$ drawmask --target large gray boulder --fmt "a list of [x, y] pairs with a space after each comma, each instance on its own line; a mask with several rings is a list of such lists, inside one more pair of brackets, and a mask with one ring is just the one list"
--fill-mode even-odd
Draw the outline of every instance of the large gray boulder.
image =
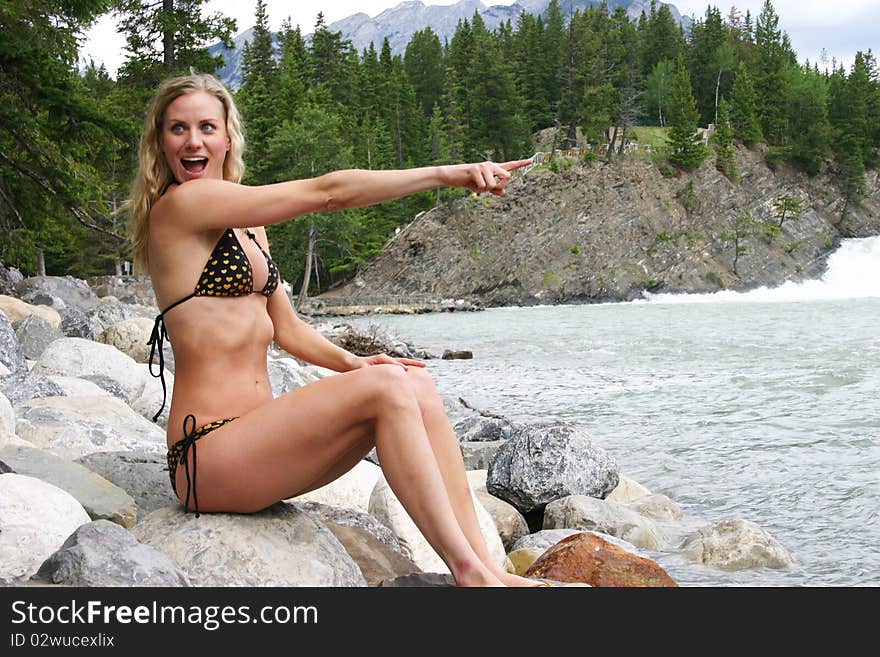
[[111, 452], [96, 452], [79, 457], [75, 461], [103, 477], [128, 493], [134, 500], [138, 507], [138, 522], [153, 511], [166, 507], [176, 507], [181, 504], [170, 485], [167, 462], [165, 456], [161, 454], [141, 451], [115, 451]]
[[11, 373], [22, 371], [27, 371], [26, 359], [25, 354], [11, 323], [7, 316], [4, 312], [0, 312], [0, 364], [4, 365]]
[[614, 459], [602, 448], [594, 445], [583, 427], [565, 423], [551, 425], [527, 427], [517, 433], [500, 447], [488, 469], [487, 492], [513, 504], [523, 515], [542, 508], [554, 500], [570, 495], [587, 495], [602, 499], [618, 485], [618, 467]]
[[79, 397], [52, 397], [30, 400], [16, 406], [16, 432], [19, 437], [29, 441], [38, 447], [70, 460], [98, 451], [141, 450], [163, 455], [167, 449], [165, 431], [132, 410], [123, 402], [112, 397], [83, 396]]
[[154, 320], [159, 311], [156, 307], [124, 303], [113, 297], [105, 297], [100, 299], [100, 303], [89, 312], [88, 317], [94, 335], [98, 336], [109, 327], [126, 320], [138, 317]]
[[195, 586], [364, 587], [366, 582], [360, 570], [342, 545], [325, 526], [312, 516], [288, 504], [278, 503], [262, 511], [251, 514], [203, 513], [198, 517], [179, 508], [163, 508], [150, 514], [132, 529], [135, 538], [164, 552], [185, 572]]
[[20, 272], [20, 271], [13, 267], [6, 268], [0, 260], [0, 295], [14, 295], [15, 291], [15, 286], [23, 277]]
[[456, 422], [453, 428], [460, 442], [491, 441], [507, 440], [517, 432], [518, 427], [507, 419], [495, 417], [486, 417], [479, 415], [465, 417]]
[[17, 297], [29, 303], [52, 306], [56, 308], [75, 307], [86, 309], [90, 309], [96, 306], [100, 301], [84, 280], [75, 278], [71, 276], [60, 277], [54, 276], [34, 276], [22, 280], [16, 286]]
[[570, 529], [595, 531], [615, 536], [629, 542], [638, 547], [657, 550], [665, 538], [654, 521], [620, 504], [583, 495], [571, 495], [554, 501], [545, 506], [543, 525], [544, 529]]
[[14, 406], [29, 400], [37, 398], [60, 396], [66, 396], [63, 388], [57, 383], [45, 376], [22, 370], [0, 379], [0, 391], [9, 399], [10, 403]]
[[31, 576], [37, 570], [44, 560], [61, 547], [69, 535], [81, 525], [91, 521], [79, 503], [69, 494], [55, 486], [35, 478], [14, 473], [0, 474], [0, 582], [15, 582]]
[[[151, 377], [129, 356], [111, 346], [79, 338], [70, 338], [66, 337], [53, 341], [36, 362], [32, 370], [35, 374], [71, 376], [89, 379], [103, 387], [102, 382], [112, 382], [122, 394], [127, 402], [131, 403], [143, 394], [145, 386], [154, 384], [150, 381]], [[161, 390], [161, 384], [156, 380], [155, 385]]]
[[127, 528], [133, 527], [137, 516], [137, 508], [133, 499], [123, 490], [102, 477], [79, 464], [56, 456], [44, 450], [22, 446], [0, 447], [0, 461], [6, 464], [19, 474], [31, 476], [54, 485], [72, 495], [82, 506], [92, 520], [106, 519]]
[[97, 520], [80, 526], [64, 543], [61, 548], [43, 562], [32, 580], [51, 584], [84, 587], [186, 587], [191, 585], [187, 576], [169, 557], [157, 549], [138, 542], [130, 532], [107, 520]]
[[51, 342], [64, 336], [62, 332], [54, 327], [46, 320], [34, 313], [12, 324], [26, 358], [33, 360], [37, 360]]
[[324, 523], [340, 542], [360, 569], [368, 586], [376, 586], [385, 580], [413, 573], [420, 572], [419, 567], [399, 552], [391, 549], [385, 544], [377, 540], [373, 534], [361, 528], [329, 521]]
[[82, 309], [69, 306], [58, 311], [61, 318], [60, 331], [67, 337], [76, 337], [90, 340], [94, 340], [95, 336], [94, 328], [86, 312]]
[[331, 523], [356, 528], [369, 534], [389, 549], [402, 554], [400, 543], [392, 531], [368, 513], [349, 508], [338, 507], [311, 501], [304, 502], [291, 502], [295, 507], [312, 515], [325, 524]]

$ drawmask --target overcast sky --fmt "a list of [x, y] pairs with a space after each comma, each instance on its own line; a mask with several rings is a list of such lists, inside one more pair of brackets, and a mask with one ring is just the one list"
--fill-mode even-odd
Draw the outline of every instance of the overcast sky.
[[[876, 28], [880, 7], [880, 0], [771, 0], [780, 18], [780, 27], [788, 33], [800, 60], [821, 61], [822, 48], [826, 49], [829, 67], [832, 57], [850, 67], [856, 51], [872, 49], [876, 56], [880, 51], [880, 29]], [[293, 24], [299, 24], [304, 34], [312, 31], [318, 11], [322, 10], [328, 24], [359, 12], [374, 16], [398, 4], [401, 0], [316, 0], [310, 3], [299, 0], [265, 0], [271, 29], [276, 32], [285, 18], [290, 17]], [[91, 57], [97, 62], [103, 62], [112, 76], [124, 58], [123, 40], [115, 31], [115, 20], [108, 14], [87, 33], [81, 51], [83, 58]], [[703, 17], [708, 4], [716, 5], [725, 17], [733, 4], [744, 13], [747, 9], [757, 18], [764, 0], [728, 0], [709, 2], [705, 0], [679, 0], [673, 3], [683, 15]], [[238, 33], [253, 26], [255, 2], [238, 0], [208, 0], [209, 11], [219, 11], [237, 20]], [[459, 0], [422, 0], [425, 5], [451, 5]], [[512, 4], [512, 0], [482, 0], [485, 5]]]

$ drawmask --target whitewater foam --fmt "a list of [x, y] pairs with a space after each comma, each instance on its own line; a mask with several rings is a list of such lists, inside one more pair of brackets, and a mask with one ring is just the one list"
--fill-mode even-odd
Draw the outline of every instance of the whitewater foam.
[[644, 298], [633, 303], [713, 303], [736, 302], [788, 302], [880, 297], [880, 236], [845, 239], [834, 253], [829, 256], [826, 271], [821, 278], [799, 282], [787, 282], [776, 288], [761, 287], [747, 292], [725, 290], [713, 293], [695, 294], [643, 293]]

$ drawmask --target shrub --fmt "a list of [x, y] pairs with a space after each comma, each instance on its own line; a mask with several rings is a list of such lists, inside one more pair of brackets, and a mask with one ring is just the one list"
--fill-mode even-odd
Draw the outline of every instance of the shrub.
[[716, 287], [723, 288], [724, 286], [723, 282], [719, 274], [713, 270], [710, 270], [703, 275], [704, 280], [709, 283], [715, 285]]

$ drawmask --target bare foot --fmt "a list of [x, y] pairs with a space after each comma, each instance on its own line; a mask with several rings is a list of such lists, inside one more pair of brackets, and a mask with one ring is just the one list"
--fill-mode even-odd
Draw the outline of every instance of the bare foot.
[[480, 564], [476, 566], [470, 565], [465, 565], [452, 574], [458, 587], [503, 587], [507, 585], [491, 570]]
[[543, 584], [535, 580], [509, 573], [499, 567], [492, 567], [492, 571], [505, 586], [512, 587], [530, 587], [543, 586]]

